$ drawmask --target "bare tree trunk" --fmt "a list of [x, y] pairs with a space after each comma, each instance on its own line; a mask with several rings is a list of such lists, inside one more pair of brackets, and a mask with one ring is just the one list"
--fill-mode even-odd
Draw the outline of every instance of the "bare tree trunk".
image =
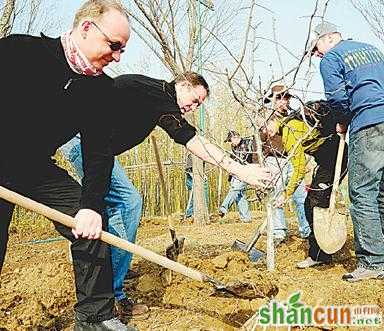
[[16, 0], [6, 0], [6, 2], [4, 6], [3, 12], [0, 18], [0, 38], [4, 37], [9, 34], [10, 31], [12, 26], [12, 17], [14, 13], [15, 5]]
[[194, 209], [194, 220], [196, 224], [203, 225], [207, 224], [208, 218], [208, 214], [207, 205], [205, 202], [204, 176], [204, 170], [203, 161], [196, 157], [192, 157], [193, 171], [193, 187]]

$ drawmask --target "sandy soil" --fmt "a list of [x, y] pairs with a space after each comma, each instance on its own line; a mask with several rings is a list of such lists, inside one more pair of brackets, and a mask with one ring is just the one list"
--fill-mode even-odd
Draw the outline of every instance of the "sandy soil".
[[[178, 236], [186, 237], [184, 253], [179, 257], [179, 262], [205, 273], [228, 285], [240, 280], [253, 286], [252, 299], [237, 298], [220, 295], [212, 285], [195, 281], [174, 273], [170, 286], [164, 286], [162, 279], [162, 268], [139, 257], [134, 258], [133, 269], [141, 273], [141, 277], [126, 283], [126, 289], [131, 296], [139, 302], [147, 304], [150, 308], [150, 314], [146, 320], [131, 320], [129, 324], [141, 330], [239, 330], [261, 305], [266, 303], [272, 295], [283, 301], [298, 289], [302, 291], [302, 301], [308, 305], [325, 304], [377, 304], [384, 311], [384, 292], [383, 281], [373, 280], [351, 284], [341, 280], [342, 274], [355, 268], [353, 253], [352, 231], [350, 223], [347, 243], [334, 257], [333, 264], [304, 270], [296, 270], [295, 263], [306, 257], [306, 242], [298, 238], [296, 224], [291, 219], [289, 240], [278, 247], [276, 253], [276, 268], [274, 272], [267, 272], [264, 260], [252, 264], [245, 254], [230, 250], [235, 238], [247, 242], [255, 229], [262, 222], [262, 214], [256, 215], [251, 225], [239, 222], [236, 213], [230, 213], [225, 219], [213, 219], [209, 225], [201, 227], [187, 223], [182, 223], [176, 219]], [[0, 301], [0, 330], [73, 330], [73, 317], [72, 306], [74, 302], [73, 277], [71, 265], [67, 259], [67, 241], [56, 241], [45, 243], [26, 243], [31, 240], [50, 238], [57, 236], [49, 222], [44, 223], [32, 232], [13, 227], [6, 262], [1, 276]], [[138, 233], [137, 243], [162, 254], [170, 242], [166, 219], [157, 218], [143, 220]], [[265, 236], [256, 243], [259, 249], [265, 250]], [[308, 326], [305, 330], [319, 330]], [[338, 327], [333, 330], [341, 330], [348, 329]]]

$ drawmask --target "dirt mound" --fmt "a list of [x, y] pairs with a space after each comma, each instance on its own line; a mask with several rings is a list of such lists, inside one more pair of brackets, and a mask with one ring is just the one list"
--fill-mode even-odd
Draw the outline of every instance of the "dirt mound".
[[[34, 329], [38, 328], [47, 329], [53, 329], [58, 324], [62, 325], [64, 322], [59, 320], [64, 314], [64, 320], [69, 318], [68, 314], [68, 310], [74, 301], [74, 294], [72, 282], [72, 268], [70, 264], [65, 261], [65, 253], [54, 250], [46, 252], [38, 256], [23, 254], [27, 259], [26, 263], [21, 262], [21, 257], [20, 255], [17, 260], [20, 261], [20, 265], [12, 270], [2, 274], [1, 279], [0, 316], [0, 326], [5, 327], [9, 330], [28, 329]], [[31, 253], [37, 253], [33, 249]], [[23, 249], [18, 249], [20, 253]]]

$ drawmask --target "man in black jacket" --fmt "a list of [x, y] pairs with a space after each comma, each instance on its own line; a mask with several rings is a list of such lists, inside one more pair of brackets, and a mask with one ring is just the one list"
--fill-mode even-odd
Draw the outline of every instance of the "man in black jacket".
[[[202, 137], [196, 134], [196, 129], [185, 120], [185, 114], [198, 108], [209, 94], [209, 86], [203, 77], [193, 72], [187, 72], [178, 76], [171, 83], [141, 75], [127, 74], [115, 78], [116, 91], [115, 99], [110, 101], [116, 106], [111, 107], [109, 114], [110, 122], [105, 124], [105, 128], [109, 128], [113, 133], [111, 141], [111, 147], [113, 155], [118, 155], [139, 144], [158, 126], [165, 130], [174, 141], [185, 146], [193, 154], [210, 163], [220, 166], [225, 170], [237, 176], [247, 183], [254, 185], [262, 184], [261, 181], [271, 179], [269, 171], [256, 165], [243, 165], [231, 159], [219, 148]], [[122, 203], [116, 206], [112, 200], [123, 202], [128, 206], [128, 200], [130, 210], [129, 215], [118, 220], [125, 225], [120, 227], [127, 233], [118, 233], [123, 237], [129, 237], [129, 231], [136, 231], [138, 222], [133, 215], [141, 214], [141, 203], [137, 203], [139, 197], [131, 182], [126, 178], [122, 178], [122, 173], [114, 168], [113, 180], [107, 197], [107, 207], [119, 210], [121, 215], [126, 215]], [[143, 305], [135, 305], [128, 297], [117, 301], [116, 308], [121, 318], [129, 317], [140, 314], [139, 311], [143, 311]], [[76, 141], [65, 155], [71, 155], [70, 160], [80, 178], [84, 175], [81, 170], [81, 156]], [[117, 254], [114, 264], [119, 266], [122, 254]], [[122, 274], [121, 270], [115, 270], [115, 274]], [[115, 159], [115, 166], [119, 163]], [[115, 279], [116, 284], [120, 282]]]
[[[113, 314], [114, 300], [109, 247], [98, 240], [86, 240], [99, 238], [103, 225], [104, 196], [108, 188], [113, 159], [109, 144], [110, 131], [105, 129], [106, 118], [105, 111], [109, 106], [109, 101], [113, 91], [113, 80], [103, 73], [103, 68], [113, 61], [118, 61], [130, 35], [130, 28], [126, 10], [116, 0], [94, 0], [85, 2], [76, 14], [72, 30], [55, 39], [25, 35], [11, 35], [0, 40], [0, 61], [2, 65], [1, 81], [2, 91], [2, 118], [0, 132], [0, 152], [8, 157], [0, 159], [0, 184], [65, 213], [74, 216], [76, 220], [76, 228], [72, 230], [55, 223], [56, 229], [72, 242], [72, 252], [76, 286], [77, 302], [75, 306], [75, 330], [129, 330]], [[81, 132], [85, 174], [82, 188], [63, 170], [55, 165], [51, 158], [57, 148], [74, 136], [77, 132]], [[0, 271], [3, 265], [8, 238], [8, 229], [14, 208], [13, 204], [0, 199]]]
[[111, 142], [113, 154], [117, 155], [137, 145], [145, 139], [157, 125], [164, 129], [175, 142], [185, 146], [190, 152], [204, 161], [221, 167], [228, 172], [251, 185], [263, 185], [262, 181], [271, 179], [269, 169], [261, 167], [255, 164], [242, 164], [232, 159], [218, 147], [203, 137], [197, 134], [196, 129], [185, 120], [185, 114], [195, 110], [201, 105], [209, 94], [209, 86], [203, 77], [193, 72], [189, 72], [178, 75], [173, 81], [169, 82], [140, 75], [122, 75], [114, 79], [117, 90], [117, 100], [129, 100], [129, 107], [114, 107], [115, 112], [113, 118], [118, 119], [111, 126], [114, 132]]

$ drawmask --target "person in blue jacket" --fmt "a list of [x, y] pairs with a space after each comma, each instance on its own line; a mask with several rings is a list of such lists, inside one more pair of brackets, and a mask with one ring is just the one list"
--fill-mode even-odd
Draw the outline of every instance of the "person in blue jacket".
[[338, 28], [329, 22], [323, 21], [313, 29], [311, 41], [307, 50], [310, 54], [320, 58], [320, 70], [324, 85], [324, 89], [326, 97], [331, 106], [342, 112], [346, 117], [336, 126], [337, 132], [345, 132], [349, 126], [349, 191], [351, 203], [351, 215], [354, 228], [354, 238], [357, 266], [355, 270], [342, 276], [344, 280], [352, 282], [373, 278], [378, 279], [384, 279], [384, 146], [384, 55], [379, 49], [372, 45], [351, 40], [343, 40]]

